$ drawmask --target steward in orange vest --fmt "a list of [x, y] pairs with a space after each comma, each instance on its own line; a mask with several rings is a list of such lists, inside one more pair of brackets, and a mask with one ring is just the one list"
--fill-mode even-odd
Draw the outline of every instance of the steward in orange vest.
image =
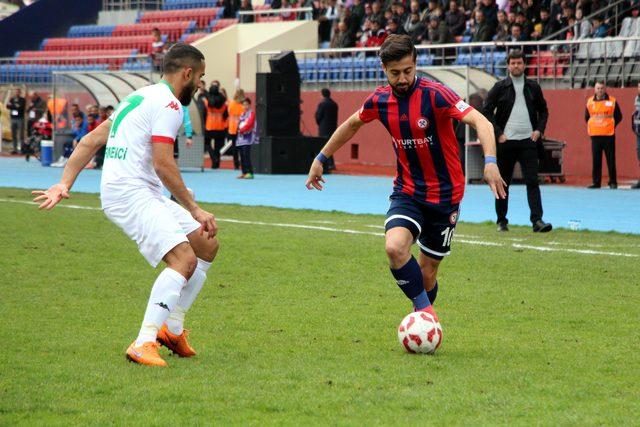
[[607, 162], [609, 177], [609, 187], [613, 189], [617, 188], [617, 178], [615, 154], [615, 128], [622, 119], [622, 115], [619, 106], [614, 97], [610, 96], [606, 93], [604, 84], [598, 82], [595, 86], [595, 95], [589, 98], [586, 105], [585, 114], [585, 120], [587, 123], [587, 130], [592, 142], [592, 184], [587, 188], [600, 188], [601, 184], [602, 166], [602, 152], [604, 151]]

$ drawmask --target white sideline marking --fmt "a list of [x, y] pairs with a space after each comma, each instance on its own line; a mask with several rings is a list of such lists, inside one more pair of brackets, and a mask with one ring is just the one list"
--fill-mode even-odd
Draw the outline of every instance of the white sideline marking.
[[310, 220], [312, 221], [305, 221], [309, 223], [326, 224], [336, 224], [336, 222], [332, 221], [314, 220]]
[[[519, 249], [527, 249], [546, 252], [564, 252], [591, 255], [602, 255], [628, 257], [640, 257], [640, 254], [636, 254], [621, 252], [616, 252], [587, 250], [542, 246], [527, 245], [515, 243], [507, 245], [497, 242], [478, 240], [467, 240], [475, 236], [463, 235], [457, 237], [467, 237], [467, 239], [459, 238], [454, 242], [473, 245], [497, 247], [511, 247]], [[257, 221], [252, 221], [223, 218], [217, 218], [217, 221], [241, 224], [270, 226], [274, 227], [293, 228], [336, 232], [349, 234], [377, 236], [382, 237], [385, 233], [378, 232], [343, 229], [331, 227], [284, 223], [273, 223]], [[62, 208], [101, 211], [100, 207], [92, 207], [77, 205], [65, 205], [57, 205]], [[0, 198], [0, 202], [24, 204], [37, 206], [37, 204], [33, 202], [18, 200], [4, 199]]]

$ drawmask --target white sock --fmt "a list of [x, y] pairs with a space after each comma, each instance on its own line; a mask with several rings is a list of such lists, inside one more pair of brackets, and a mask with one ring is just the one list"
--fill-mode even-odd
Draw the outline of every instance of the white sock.
[[170, 268], [165, 268], [158, 276], [153, 286], [140, 331], [135, 345], [139, 346], [146, 342], [155, 342], [160, 328], [176, 305], [180, 297], [180, 293], [187, 282], [186, 278], [176, 271]]
[[184, 319], [186, 313], [192, 305], [202, 288], [207, 276], [207, 272], [211, 265], [211, 263], [198, 258], [197, 266], [193, 274], [187, 283], [183, 288], [178, 302], [170, 314], [166, 321], [167, 327], [172, 334], [179, 335], [183, 332]]

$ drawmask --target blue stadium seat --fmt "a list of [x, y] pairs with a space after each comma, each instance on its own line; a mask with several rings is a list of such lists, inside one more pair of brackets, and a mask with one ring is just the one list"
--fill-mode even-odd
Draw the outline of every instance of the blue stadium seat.
[[471, 60], [470, 55], [471, 54], [465, 53], [459, 53], [456, 58], [455, 62], [453, 63], [456, 65], [470, 65]]
[[366, 80], [373, 81], [377, 80], [380, 72], [380, 60], [376, 57], [367, 57], [365, 60], [366, 76]]
[[356, 81], [360, 81], [365, 80], [366, 76], [366, 69], [365, 62], [364, 58], [360, 57], [356, 57], [354, 60], [354, 78]]
[[345, 81], [352, 82], [354, 79], [354, 62], [353, 57], [349, 56], [350, 57], [345, 57], [341, 58], [341, 65], [340, 80]]
[[325, 58], [319, 58], [317, 62], [318, 76], [318, 82], [325, 82], [329, 80], [329, 60]]

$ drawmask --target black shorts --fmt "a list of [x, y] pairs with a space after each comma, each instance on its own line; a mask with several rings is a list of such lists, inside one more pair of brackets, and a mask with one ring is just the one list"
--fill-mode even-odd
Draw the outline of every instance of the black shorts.
[[459, 214], [459, 204], [441, 206], [424, 204], [403, 193], [395, 193], [390, 196], [390, 205], [385, 223], [385, 232], [394, 227], [403, 227], [410, 230], [422, 253], [431, 258], [441, 260], [445, 256], [450, 254], [450, 247]]

